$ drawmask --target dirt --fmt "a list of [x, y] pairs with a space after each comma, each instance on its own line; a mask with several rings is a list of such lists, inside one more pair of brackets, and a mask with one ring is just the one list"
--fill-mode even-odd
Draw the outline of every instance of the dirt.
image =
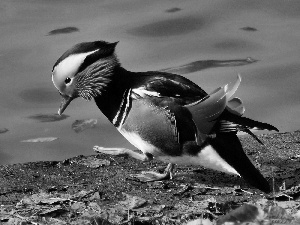
[[[62, 161], [31, 162], [29, 163], [0, 166], [0, 224], [180, 224], [199, 219], [219, 224], [224, 216], [246, 203], [254, 205], [263, 210], [271, 206], [280, 206], [284, 211], [285, 224], [295, 224], [300, 203], [299, 199], [300, 193], [300, 131], [285, 133], [279, 133], [259, 135], [259, 137], [266, 145], [261, 145], [250, 137], [244, 135], [240, 138], [246, 152], [251, 160], [269, 181], [270, 185], [274, 187], [274, 193], [266, 194], [250, 186], [241, 178], [199, 167], [177, 166], [175, 175], [172, 180], [144, 183], [135, 179], [130, 175], [151, 170], [163, 172], [166, 164], [156, 161], [143, 163], [134, 159], [122, 156], [118, 157], [101, 154], [88, 156], [80, 156]], [[261, 221], [266, 219], [270, 212], [269, 210]], [[256, 221], [260, 220], [256, 217]]]

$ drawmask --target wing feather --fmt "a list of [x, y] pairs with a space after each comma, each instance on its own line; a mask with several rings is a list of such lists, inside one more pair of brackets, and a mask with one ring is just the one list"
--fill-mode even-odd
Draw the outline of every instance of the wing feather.
[[239, 75], [236, 82], [231, 89], [228, 89], [228, 85], [226, 85], [217, 89], [210, 94], [204, 98], [192, 103], [185, 106], [191, 113], [194, 121], [197, 127], [199, 134], [203, 134], [208, 135], [210, 133], [217, 121], [217, 120], [224, 111], [226, 109], [229, 99], [234, 93], [237, 89], [240, 83], [240, 77]]
[[136, 76], [136, 84], [134, 89], [139, 90], [144, 90], [144, 93], [159, 95], [159, 97], [168, 97], [176, 99], [178, 104], [182, 103], [183, 105], [188, 104], [197, 100], [201, 99], [208, 95], [205, 91], [197, 85], [183, 76], [168, 73], [153, 71], [155, 72], [151, 72], [137, 73]]

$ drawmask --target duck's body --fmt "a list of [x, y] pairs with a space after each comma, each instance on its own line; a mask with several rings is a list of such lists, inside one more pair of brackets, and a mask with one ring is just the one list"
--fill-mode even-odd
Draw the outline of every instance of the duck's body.
[[[181, 155], [181, 145], [188, 141], [195, 141], [195, 136], [196, 128], [190, 113], [184, 106], [207, 95], [205, 92], [190, 81], [180, 76], [157, 72], [133, 73], [120, 68], [117, 77], [116, 81], [111, 87], [108, 87], [106, 92], [94, 99], [99, 108], [110, 121], [130, 142], [143, 151], [137, 142], [138, 138], [132, 138], [129, 136], [140, 136], [140, 139], [160, 149], [161, 154], [165, 151], [172, 155]], [[171, 85], [178, 86], [180, 84], [182, 88], [175, 91], [175, 89], [169, 89]], [[191, 85], [195, 86], [192, 89]]]
[[[236, 135], [239, 130], [249, 131], [248, 128], [257, 127], [263, 129], [278, 130], [269, 124], [262, 123], [241, 117], [244, 111], [241, 100], [237, 98], [230, 99], [240, 83], [240, 76], [231, 90], [226, 86], [218, 89], [209, 95], [197, 85], [182, 76], [160, 72], [143, 72], [137, 73], [128, 71], [121, 67], [114, 54], [115, 45], [104, 42], [80, 43], [68, 51], [58, 60], [53, 69], [53, 82], [64, 98], [59, 113], [62, 113], [71, 100], [79, 96], [88, 99], [94, 98], [98, 107], [109, 120], [130, 143], [143, 152], [143, 155], [127, 149], [106, 149], [99, 147], [93, 148], [99, 152], [104, 152], [110, 154], [128, 154], [137, 159], [146, 160], [154, 158], [171, 164], [199, 165], [224, 172], [239, 175], [256, 187], [266, 192], [270, 191], [269, 184], [247, 158]], [[168, 173], [173, 169], [170, 165]]]

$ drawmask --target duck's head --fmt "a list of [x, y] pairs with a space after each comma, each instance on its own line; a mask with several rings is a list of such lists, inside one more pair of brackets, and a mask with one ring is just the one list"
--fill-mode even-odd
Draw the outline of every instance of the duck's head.
[[73, 99], [80, 97], [89, 100], [101, 94], [105, 89], [105, 88], [111, 80], [112, 73], [115, 66], [119, 65], [118, 61], [114, 53], [117, 42], [115, 43], [110, 43], [102, 41], [97, 41], [93, 42], [86, 42], [77, 44], [65, 52], [57, 61], [53, 66], [52, 75], [52, 81], [62, 97], [61, 105], [57, 113], [61, 115]]

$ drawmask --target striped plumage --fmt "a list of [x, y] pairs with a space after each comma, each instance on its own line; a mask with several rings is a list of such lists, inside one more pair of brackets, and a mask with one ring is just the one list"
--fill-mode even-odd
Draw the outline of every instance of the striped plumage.
[[149, 160], [153, 158], [170, 163], [164, 175], [153, 173], [143, 174], [138, 177], [147, 180], [161, 179], [171, 175], [173, 164], [180, 164], [201, 165], [213, 169], [241, 176], [251, 184], [265, 192], [270, 192], [269, 184], [256, 168], [252, 164], [246, 156], [236, 135], [237, 131], [246, 131], [259, 141], [250, 129], [255, 127], [259, 129], [278, 130], [270, 124], [258, 122], [242, 116], [245, 110], [239, 98], [231, 98], [241, 82], [240, 75], [230, 89], [228, 85], [217, 89], [209, 94], [188, 79], [178, 75], [162, 72], [153, 71], [147, 72], [131, 72], [122, 68], [114, 52], [116, 43], [108, 43], [103, 41], [79, 43], [63, 54], [54, 65], [52, 73], [52, 79], [55, 86], [59, 91], [63, 98], [59, 113], [60, 115], [74, 98], [81, 97], [87, 100], [94, 99], [99, 109], [129, 142], [143, 152], [139, 153], [128, 149], [94, 147], [95, 151], [111, 154], [126, 154], [141, 160]]

